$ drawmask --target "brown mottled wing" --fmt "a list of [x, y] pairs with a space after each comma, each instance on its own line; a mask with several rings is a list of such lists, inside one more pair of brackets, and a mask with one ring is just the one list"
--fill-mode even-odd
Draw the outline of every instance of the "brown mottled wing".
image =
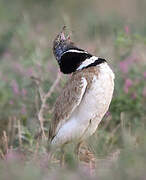
[[86, 79], [82, 77], [80, 73], [78, 74], [74, 74], [68, 81], [62, 92], [58, 98], [55, 105], [54, 112], [54, 116], [51, 122], [50, 128], [49, 131], [49, 139], [53, 139], [53, 138], [56, 134], [62, 125], [68, 120], [75, 109], [80, 103], [85, 92], [86, 91], [87, 83]]

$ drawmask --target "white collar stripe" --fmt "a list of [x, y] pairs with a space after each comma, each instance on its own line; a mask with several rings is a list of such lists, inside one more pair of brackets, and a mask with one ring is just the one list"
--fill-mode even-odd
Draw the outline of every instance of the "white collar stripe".
[[95, 62], [98, 58], [99, 57], [93, 56], [89, 58], [82, 62], [81, 65], [76, 69], [79, 70], [80, 70], [86, 67]]
[[88, 54], [88, 52], [84, 51], [76, 50], [70, 49], [72, 50], [69, 50], [63, 53], [64, 54], [70, 52], [79, 53], [83, 53]]

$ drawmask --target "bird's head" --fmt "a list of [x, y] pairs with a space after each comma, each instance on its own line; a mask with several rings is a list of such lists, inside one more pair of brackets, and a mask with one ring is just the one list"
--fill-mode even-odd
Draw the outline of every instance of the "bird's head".
[[59, 63], [60, 63], [62, 55], [63, 55], [63, 53], [72, 48], [74, 43], [72, 42], [71, 41], [70, 36], [65, 37], [65, 34], [66, 26], [64, 26], [59, 34], [58, 34], [53, 42], [53, 52], [55, 57], [58, 62]]

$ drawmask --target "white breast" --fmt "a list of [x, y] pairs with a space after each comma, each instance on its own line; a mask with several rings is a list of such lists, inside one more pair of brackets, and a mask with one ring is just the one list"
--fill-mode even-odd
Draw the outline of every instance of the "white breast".
[[[94, 76], [92, 85], [88, 92], [85, 96], [80, 107], [80, 119], [81, 119], [83, 123], [81, 124], [87, 124], [87, 118], [92, 120], [88, 123], [88, 127], [86, 129], [82, 138], [86, 138], [93, 134], [96, 130], [100, 122], [107, 111], [109, 107], [112, 98], [114, 87], [114, 74], [111, 69], [108, 65], [107, 63], [104, 63], [100, 65], [100, 72], [98, 77]], [[83, 117], [82, 115], [83, 113]]]
[[114, 75], [107, 63], [103, 63], [98, 66], [98, 67], [100, 71], [98, 77], [94, 76], [91, 87], [85, 94], [78, 108], [76, 108], [71, 117], [60, 129], [58, 133], [52, 142], [54, 144], [59, 144], [59, 140], [61, 145], [62, 144], [75, 139], [84, 139], [88, 137], [94, 133], [98, 126], [104, 115], [108, 109], [112, 98], [114, 87]]

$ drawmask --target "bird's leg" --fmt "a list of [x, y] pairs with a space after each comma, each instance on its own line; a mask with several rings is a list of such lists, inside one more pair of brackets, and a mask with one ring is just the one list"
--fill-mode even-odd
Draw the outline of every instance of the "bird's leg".
[[65, 150], [64, 149], [65, 145], [64, 144], [61, 148], [61, 152], [60, 165], [62, 167], [64, 167], [65, 159]]
[[80, 160], [79, 156], [80, 152], [80, 147], [81, 147], [83, 142], [81, 140], [77, 145], [75, 150], [75, 154], [77, 154], [77, 159]]

